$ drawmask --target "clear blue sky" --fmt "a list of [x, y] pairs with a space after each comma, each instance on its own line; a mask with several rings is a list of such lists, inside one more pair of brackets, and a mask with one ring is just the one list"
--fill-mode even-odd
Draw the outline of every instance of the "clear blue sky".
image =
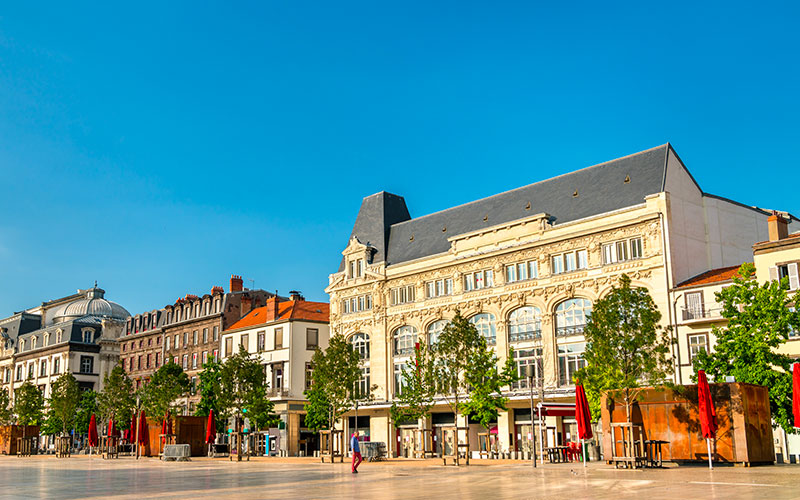
[[800, 212], [797, 193], [800, 77], [797, 3], [670, 3], [648, 8], [653, 3], [471, 2], [402, 2], [136, 2], [123, 7], [107, 2], [8, 2], [0, 16], [0, 317], [99, 281], [109, 297], [135, 313], [162, 306], [187, 293], [202, 294], [237, 273], [270, 290], [301, 289], [309, 299], [324, 299], [328, 274], [335, 271], [362, 198], [383, 189], [404, 196], [415, 217], [671, 141], [704, 190], [749, 204]]

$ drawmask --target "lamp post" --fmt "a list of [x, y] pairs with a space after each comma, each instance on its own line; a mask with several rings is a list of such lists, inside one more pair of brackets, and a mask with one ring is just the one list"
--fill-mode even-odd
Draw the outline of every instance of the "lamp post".
[[536, 468], [536, 444], [534, 428], [534, 410], [533, 387], [533, 383], [535, 374], [534, 365], [529, 364], [525, 366], [525, 371], [528, 381], [530, 401], [530, 417], [531, 427], [529, 437], [530, 435], [531, 449], [531, 456], [532, 466]]
[[139, 447], [139, 439], [140, 421], [139, 423], [140, 415], [140, 398], [138, 395], [136, 398], [136, 407], [135, 418], [136, 440], [135, 446], [136, 448], [136, 453], [135, 457], [138, 461], [140, 452]]

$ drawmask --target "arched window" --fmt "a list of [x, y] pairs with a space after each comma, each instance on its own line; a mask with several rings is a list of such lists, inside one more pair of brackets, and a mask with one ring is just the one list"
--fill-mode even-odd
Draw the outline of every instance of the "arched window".
[[393, 337], [394, 343], [394, 356], [406, 356], [411, 355], [414, 351], [417, 335], [417, 330], [413, 326], [405, 325], [396, 330]]
[[23, 339], [21, 339], [19, 344], [20, 348], [20, 352], [23, 352], [25, 349], [25, 340]]
[[354, 350], [358, 353], [362, 360], [369, 360], [370, 354], [369, 339], [369, 335], [362, 333], [355, 333], [350, 338], [350, 342]]
[[589, 300], [582, 298], [572, 298], [560, 303], [556, 308], [556, 337], [564, 337], [582, 334], [584, 328], [586, 324], [587, 318], [590, 314], [593, 306]]
[[511, 312], [508, 322], [509, 332], [509, 342], [516, 342], [534, 340], [541, 338], [541, 315], [540, 311], [537, 307], [529, 306], [523, 306]]
[[439, 336], [444, 329], [448, 322], [447, 320], [438, 320], [428, 326], [427, 331], [428, 338], [428, 342], [429, 346], [434, 345], [438, 342]]
[[44, 335], [44, 341], [43, 345], [45, 346], [49, 345], [50, 341], [50, 333], [48, 332], [47, 331]]
[[494, 345], [496, 342], [496, 332], [495, 315], [488, 313], [479, 313], [468, 320], [475, 326], [480, 334], [484, 336], [488, 345]]
[[36, 336], [32, 336], [31, 339], [31, 349], [33, 350], [37, 348], [37, 338]]
[[63, 331], [59, 329], [56, 333], [56, 343], [61, 343], [63, 338]]

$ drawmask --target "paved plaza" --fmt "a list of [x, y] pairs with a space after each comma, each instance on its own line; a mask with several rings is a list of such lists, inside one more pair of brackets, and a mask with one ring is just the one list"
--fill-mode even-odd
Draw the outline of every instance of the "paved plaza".
[[1, 457], [0, 462], [0, 498], [96, 499], [205, 498], [213, 497], [299, 499], [323, 498], [416, 499], [435, 498], [439, 500], [474, 498], [509, 499], [515, 498], [602, 499], [644, 498], [650, 500], [692, 498], [735, 499], [800, 499], [800, 466], [789, 465], [751, 468], [735, 467], [719, 467], [712, 472], [698, 466], [639, 471], [616, 470], [604, 464], [591, 464], [585, 471], [580, 464], [546, 465], [535, 470], [519, 461], [502, 463], [482, 461], [468, 467], [445, 467], [434, 461], [392, 461], [374, 464], [363, 463], [360, 474], [351, 474], [348, 464], [322, 464], [312, 459], [262, 459], [241, 463], [201, 458], [187, 463], [161, 462], [155, 459], [134, 460], [129, 458], [107, 461], [94, 457], [74, 457], [69, 459]]

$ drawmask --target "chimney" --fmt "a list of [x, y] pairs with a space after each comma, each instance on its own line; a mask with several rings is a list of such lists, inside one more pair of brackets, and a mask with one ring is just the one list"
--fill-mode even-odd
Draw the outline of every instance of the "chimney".
[[272, 321], [278, 318], [278, 307], [279, 299], [277, 295], [269, 297], [266, 302], [266, 321]]
[[305, 300], [300, 291], [293, 290], [289, 292], [290, 296], [291, 301], [303, 301]]
[[241, 296], [241, 310], [240, 314], [243, 318], [247, 314], [252, 310], [252, 299], [249, 295], [245, 294]]
[[230, 282], [230, 292], [237, 292], [243, 290], [243, 280], [241, 276], [237, 275], [231, 275]]
[[778, 241], [788, 237], [788, 221], [780, 215], [774, 210], [768, 218], [768, 227], [769, 241]]

